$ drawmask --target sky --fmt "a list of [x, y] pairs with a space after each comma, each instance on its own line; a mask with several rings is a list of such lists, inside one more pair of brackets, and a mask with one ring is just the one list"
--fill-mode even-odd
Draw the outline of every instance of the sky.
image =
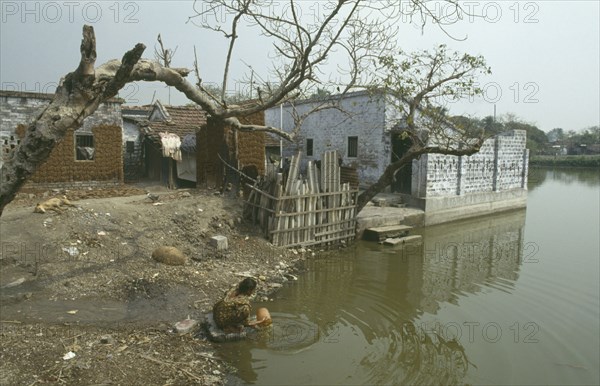
[[[398, 45], [405, 51], [431, 49], [438, 44], [447, 44], [451, 49], [485, 57], [493, 73], [478, 80], [484, 91], [482, 98], [453, 103], [449, 107], [452, 114], [464, 114], [480, 117], [511, 113], [547, 132], [558, 127], [568, 130], [578, 130], [600, 124], [600, 0], [539, 1], [463, 1], [462, 6], [481, 17], [465, 17], [445, 27], [451, 37], [429, 22], [424, 29], [407, 18], [401, 21]], [[197, 50], [201, 75], [204, 82], [219, 83], [223, 75], [227, 41], [221, 34], [199, 28], [196, 21], [187, 22], [193, 13], [192, 1], [0, 1], [0, 88], [6, 90], [44, 92], [53, 92], [60, 78], [77, 67], [80, 57], [79, 49], [82, 26], [88, 24], [94, 26], [97, 43], [97, 65], [121, 56], [139, 42], [146, 44], [145, 57], [153, 57], [159, 32], [166, 46], [177, 49], [172, 63], [174, 67], [193, 68], [194, 46]], [[249, 65], [258, 72], [266, 70], [267, 64], [272, 63], [268, 44], [251, 28], [244, 28], [240, 33], [232, 65], [233, 78], [240, 76]], [[129, 105], [149, 104], [154, 98], [175, 105], [188, 103], [184, 96], [157, 83], [129, 84], [119, 94]], [[324, 2], [303, 0], [303, 5], [314, 12], [325, 11]], [[445, 4], [432, 5], [438, 15], [449, 11]], [[284, 9], [287, 2], [274, 1], [274, 7]], [[324, 69], [335, 74], [336, 68], [333, 64]], [[233, 79], [231, 89], [238, 87]]]

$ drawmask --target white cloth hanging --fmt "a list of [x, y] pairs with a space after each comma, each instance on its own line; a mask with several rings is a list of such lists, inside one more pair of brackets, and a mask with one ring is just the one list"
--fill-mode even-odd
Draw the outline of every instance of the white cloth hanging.
[[181, 140], [179, 136], [172, 133], [165, 132], [163, 133], [159, 133], [161, 139], [163, 155], [165, 157], [170, 157], [177, 161], [181, 161], [182, 157], [180, 148], [181, 144]]

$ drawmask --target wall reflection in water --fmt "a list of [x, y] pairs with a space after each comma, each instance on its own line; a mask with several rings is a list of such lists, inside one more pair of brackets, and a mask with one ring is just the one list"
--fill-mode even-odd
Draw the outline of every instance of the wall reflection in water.
[[525, 210], [507, 214], [440, 226], [424, 228], [421, 233], [423, 237], [422, 257], [423, 267], [423, 282], [421, 287], [422, 297], [418, 306], [424, 311], [433, 313], [437, 311], [440, 302], [455, 302], [461, 293], [476, 293], [484, 286], [491, 286], [509, 291], [518, 277], [519, 266], [524, 258], [534, 258], [533, 253], [537, 246], [532, 243], [524, 244]]
[[220, 347], [221, 355], [237, 367], [241, 379], [246, 382], [290, 384], [405, 384], [460, 384], [473, 366], [461, 342], [434, 329], [426, 329], [415, 321], [424, 313], [436, 313], [444, 302], [456, 303], [463, 295], [477, 293], [487, 286], [510, 292], [518, 276], [519, 266], [524, 258], [523, 231], [525, 220], [525, 210], [497, 216], [416, 230], [423, 236], [422, 246], [387, 247], [375, 243], [361, 242], [351, 248], [307, 262], [308, 272], [297, 282], [285, 287], [278, 295], [276, 301], [266, 304], [272, 311], [275, 326], [269, 333], [253, 340]]

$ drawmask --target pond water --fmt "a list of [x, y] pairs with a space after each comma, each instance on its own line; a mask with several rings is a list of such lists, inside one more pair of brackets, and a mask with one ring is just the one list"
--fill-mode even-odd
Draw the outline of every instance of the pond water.
[[600, 384], [600, 264], [600, 182], [598, 170], [535, 169], [531, 173], [527, 209], [489, 217], [420, 229], [411, 232], [423, 236], [422, 246], [388, 247], [368, 242], [360, 242], [340, 253], [309, 261], [307, 273], [283, 288], [274, 301], [266, 304], [274, 317], [274, 329], [247, 341], [219, 345], [219, 354], [237, 368], [239, 376], [230, 383], [287, 384]]

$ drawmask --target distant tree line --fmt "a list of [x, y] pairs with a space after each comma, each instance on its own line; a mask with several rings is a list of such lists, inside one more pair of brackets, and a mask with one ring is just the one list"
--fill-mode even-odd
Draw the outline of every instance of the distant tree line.
[[455, 125], [475, 131], [483, 129], [487, 135], [493, 135], [512, 130], [525, 130], [527, 133], [527, 147], [530, 151], [530, 155], [553, 155], [561, 153], [568, 154], [596, 154], [600, 153], [600, 126], [594, 126], [577, 131], [573, 130], [566, 131], [561, 128], [556, 128], [546, 133], [533, 124], [526, 122], [513, 114], [505, 114], [496, 119], [491, 116], [482, 118], [459, 116], [448, 117]]
[[571, 130], [566, 131], [561, 128], [555, 128], [548, 132], [547, 136], [549, 141], [554, 147], [553, 149], [559, 148], [565, 150], [567, 154], [571, 155], [588, 154], [600, 154], [600, 126], [596, 125], [579, 131]]

